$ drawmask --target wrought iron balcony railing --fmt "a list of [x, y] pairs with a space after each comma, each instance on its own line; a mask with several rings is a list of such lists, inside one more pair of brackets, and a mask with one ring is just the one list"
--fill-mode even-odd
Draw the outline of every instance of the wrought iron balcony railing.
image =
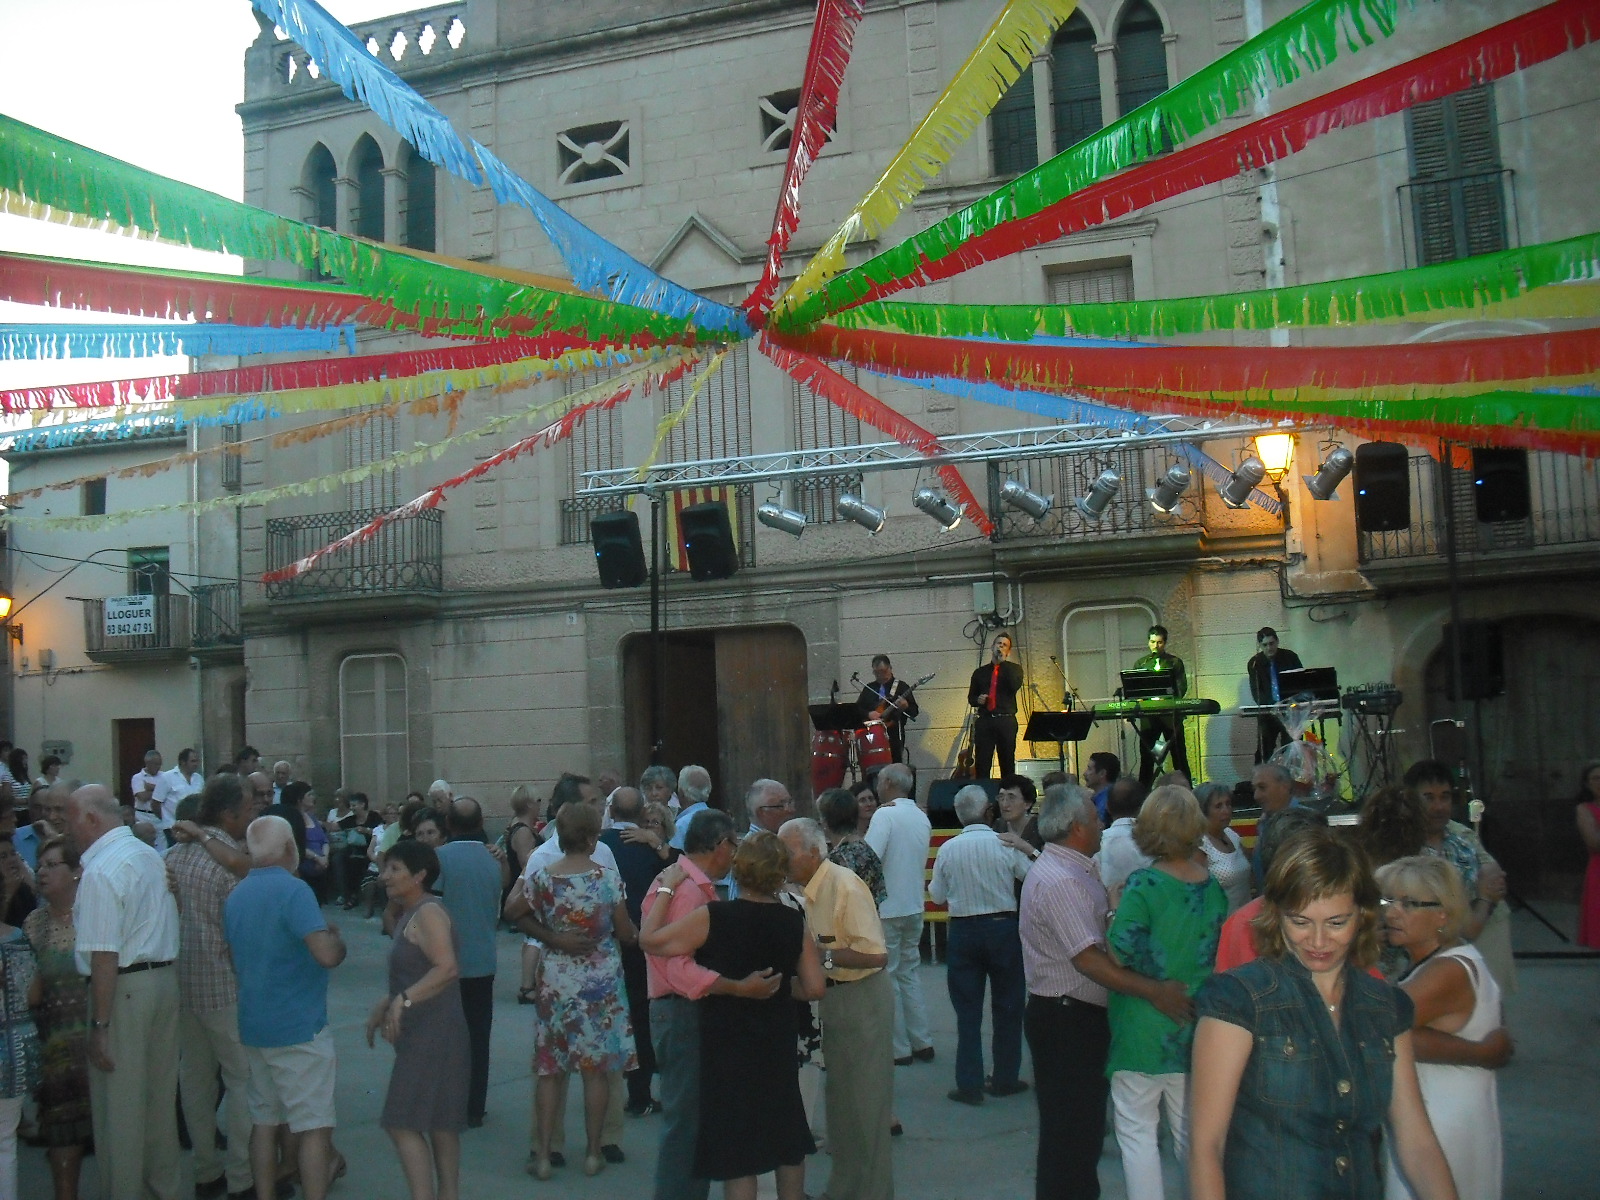
[[128, 662], [183, 657], [192, 645], [190, 597], [183, 595], [155, 595], [153, 599], [154, 632], [148, 634], [108, 636], [105, 631], [105, 600], [101, 598], [82, 598], [86, 654], [92, 661], [104, 663]]
[[197, 649], [241, 645], [243, 640], [240, 628], [240, 589], [237, 583], [197, 585], [190, 589], [192, 620], [192, 643]]
[[[307, 571], [288, 581], [266, 585], [268, 600], [324, 600], [355, 596], [381, 596], [387, 594], [436, 594], [442, 591], [442, 516], [437, 510], [430, 510], [386, 524], [371, 539], [329, 554]], [[285, 567], [362, 527], [387, 510], [369, 509], [268, 519], [267, 526], [267, 556], [269, 572]]]
[[[1170, 514], [1156, 512], [1145, 493], [1165, 472], [1173, 460], [1169, 449], [1131, 447], [1109, 448], [1046, 459], [1024, 459], [998, 462], [998, 480], [1014, 479], [1038, 494], [1053, 494], [1056, 503], [1041, 522], [997, 504], [992, 506], [1001, 541], [1037, 535], [1068, 541], [1091, 541], [1198, 531], [1203, 527], [1204, 492], [1198, 474], [1177, 508]], [[1108, 466], [1116, 470], [1121, 480], [1118, 491], [1098, 521], [1087, 519], [1073, 504]]]

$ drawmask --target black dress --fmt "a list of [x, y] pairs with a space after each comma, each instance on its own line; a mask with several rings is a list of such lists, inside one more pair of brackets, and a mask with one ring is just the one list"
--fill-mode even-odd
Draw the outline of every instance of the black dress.
[[693, 1174], [702, 1179], [723, 1180], [766, 1174], [781, 1166], [800, 1165], [815, 1149], [799, 1088], [794, 1004], [788, 986], [796, 973], [805, 931], [802, 914], [781, 904], [736, 900], [708, 905], [709, 933], [695, 959], [702, 965], [734, 980], [768, 968], [783, 974], [783, 985], [771, 999], [760, 1001], [710, 994], [698, 1003], [701, 1031], [701, 1114]]

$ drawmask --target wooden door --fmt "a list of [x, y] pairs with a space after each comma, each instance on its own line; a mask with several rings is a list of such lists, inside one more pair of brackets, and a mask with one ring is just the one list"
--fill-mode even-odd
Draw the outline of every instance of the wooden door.
[[810, 731], [806, 705], [808, 697], [806, 647], [803, 635], [791, 626], [722, 629], [716, 632], [717, 712], [722, 771], [729, 812], [738, 820], [747, 823], [742, 794], [756, 778], [770, 777], [783, 783], [794, 797], [799, 815], [812, 814], [810, 790]]
[[[722, 785], [717, 708], [716, 642], [712, 633], [673, 633], [661, 636], [663, 692], [662, 719], [663, 762], [676, 772], [689, 763], [703, 765], [712, 775], [714, 801], [724, 807], [731, 798]], [[629, 781], [634, 783], [651, 760], [651, 707], [652, 652], [649, 634], [631, 636], [624, 645], [624, 698]]]
[[[116, 775], [111, 788], [122, 804], [131, 806], [133, 799], [129, 785], [133, 776], [143, 769], [146, 751], [158, 747], [155, 734], [155, 722], [153, 718], [116, 719], [113, 723], [113, 753]], [[172, 750], [170, 763], [163, 766], [176, 765], [176, 752]]]

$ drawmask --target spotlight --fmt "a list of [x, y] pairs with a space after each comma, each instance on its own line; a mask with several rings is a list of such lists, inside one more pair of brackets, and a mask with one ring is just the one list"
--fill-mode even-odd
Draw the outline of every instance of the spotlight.
[[931, 488], [926, 487], [919, 489], [913, 496], [913, 506], [931, 517], [947, 532], [955, 527], [961, 522], [961, 512], [949, 503], [947, 499]]
[[776, 503], [765, 503], [757, 509], [757, 519], [765, 526], [799, 537], [803, 534], [807, 524], [807, 517], [802, 513], [783, 507]]
[[1219, 496], [1226, 506], [1233, 509], [1242, 509], [1247, 505], [1250, 494], [1265, 478], [1267, 470], [1258, 458], [1250, 456], [1244, 459], [1219, 489]]
[[1266, 476], [1276, 482], [1281, 480], [1293, 466], [1294, 438], [1291, 433], [1257, 434], [1253, 440], [1257, 456], [1264, 466]]
[[1180, 498], [1190, 485], [1192, 477], [1189, 468], [1182, 462], [1174, 462], [1156, 485], [1146, 490], [1147, 497], [1158, 512], [1171, 513], [1178, 503]]
[[1007, 480], [1001, 485], [1000, 494], [1003, 503], [1030, 516], [1035, 522], [1041, 520], [1047, 515], [1054, 503], [1054, 497], [1033, 492], [1029, 490], [1017, 480]]
[[1354, 464], [1354, 456], [1344, 445], [1334, 447], [1323, 462], [1314, 477], [1309, 475], [1302, 477], [1311, 495], [1318, 500], [1338, 500], [1336, 488], [1350, 473]]
[[1121, 478], [1114, 468], [1107, 467], [1091, 485], [1086, 495], [1075, 500], [1075, 506], [1082, 516], [1093, 522], [1098, 522], [1103, 516], [1106, 510], [1119, 491]]
[[838, 514], [860, 525], [874, 535], [881, 530], [886, 520], [886, 511], [869, 504], [854, 494], [847, 493], [840, 496], [836, 506]]

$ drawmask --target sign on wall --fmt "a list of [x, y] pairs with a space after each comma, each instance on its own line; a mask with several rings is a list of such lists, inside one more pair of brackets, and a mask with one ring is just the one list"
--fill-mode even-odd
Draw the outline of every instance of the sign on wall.
[[141, 636], [151, 636], [155, 634], [155, 596], [148, 594], [107, 597], [104, 602], [104, 635], [108, 637]]

